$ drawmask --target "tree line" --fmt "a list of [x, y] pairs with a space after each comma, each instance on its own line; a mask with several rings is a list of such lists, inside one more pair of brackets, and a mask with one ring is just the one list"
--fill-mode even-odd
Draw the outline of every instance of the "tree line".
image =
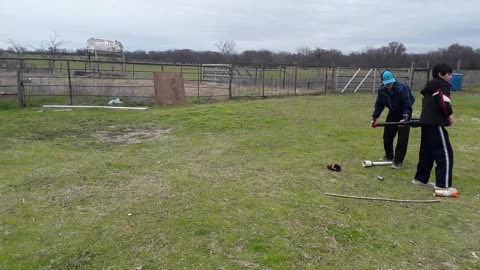
[[[267, 64], [272, 65], [297, 65], [330, 67], [334, 66], [353, 67], [408, 67], [413, 63], [418, 67], [424, 67], [441, 62], [447, 63], [456, 68], [459, 60], [463, 69], [480, 69], [480, 49], [473, 49], [472, 47], [456, 43], [445, 48], [441, 48], [424, 53], [407, 53], [407, 49], [404, 44], [396, 41], [390, 42], [386, 45], [379, 48], [369, 48], [361, 51], [344, 54], [339, 50], [318, 48], [313, 49], [306, 47], [299, 48], [296, 52], [289, 52], [285, 51], [275, 52], [263, 49], [257, 50], [246, 50], [239, 53], [235, 51], [235, 41], [220, 41], [215, 44], [219, 51], [196, 51], [189, 49], [180, 49], [161, 51], [147, 51], [141, 50], [125, 51], [125, 58], [129, 61], [146, 61], [185, 64], [218, 64], [231, 63], [257, 65]], [[0, 49], [0, 56], [14, 53], [19, 56], [26, 53], [39, 55], [60, 57], [70, 55], [86, 56], [86, 52], [83, 48], [71, 51], [61, 48], [64, 42], [51, 37], [46, 47], [35, 49], [23, 47], [13, 41], [7, 50]]]

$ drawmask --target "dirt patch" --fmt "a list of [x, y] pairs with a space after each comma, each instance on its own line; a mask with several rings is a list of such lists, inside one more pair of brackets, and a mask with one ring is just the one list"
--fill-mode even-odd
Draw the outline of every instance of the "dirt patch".
[[157, 139], [169, 133], [170, 129], [141, 130], [134, 130], [128, 129], [130, 130], [118, 131], [99, 131], [92, 136], [98, 140], [98, 141], [103, 142], [126, 143], [129, 144], [136, 144]]

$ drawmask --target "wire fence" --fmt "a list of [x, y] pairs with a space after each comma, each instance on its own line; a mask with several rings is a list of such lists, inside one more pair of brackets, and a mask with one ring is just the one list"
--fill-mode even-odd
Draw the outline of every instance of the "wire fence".
[[[0, 58], [0, 99], [19, 99], [19, 106], [34, 106], [49, 103], [79, 105], [104, 105], [114, 98], [119, 98], [129, 104], [154, 104], [155, 98], [153, 72], [179, 72], [183, 73], [185, 94], [189, 102], [203, 102], [216, 99], [248, 98], [299, 95], [316, 95], [332, 93], [359, 92], [374, 92], [381, 85], [379, 69], [365, 69], [338, 67], [334, 68], [278, 65], [191, 65], [139, 62], [94, 61], [77, 59]], [[410, 84], [414, 90], [422, 88], [428, 78], [428, 69], [412, 68], [392, 69], [398, 80]], [[480, 86], [480, 71], [464, 70], [463, 86]]]

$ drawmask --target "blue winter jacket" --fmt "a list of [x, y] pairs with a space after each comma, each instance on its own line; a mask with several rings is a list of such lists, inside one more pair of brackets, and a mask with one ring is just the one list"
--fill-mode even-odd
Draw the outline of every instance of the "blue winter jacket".
[[383, 85], [379, 88], [376, 100], [375, 105], [374, 111], [372, 115], [372, 119], [375, 120], [379, 118], [385, 107], [389, 108], [389, 121], [398, 121], [402, 119], [410, 119], [412, 114], [412, 106], [415, 102], [415, 98], [412, 94], [409, 86], [403, 83], [398, 82], [394, 82], [392, 90], [390, 91]]

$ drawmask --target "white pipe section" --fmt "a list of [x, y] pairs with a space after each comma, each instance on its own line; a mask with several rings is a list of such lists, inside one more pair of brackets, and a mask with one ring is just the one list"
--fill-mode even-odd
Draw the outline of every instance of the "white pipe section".
[[43, 105], [43, 109], [50, 108], [59, 108], [63, 109], [76, 108], [103, 108], [107, 109], [126, 110], [146, 110], [149, 108], [147, 107], [127, 107], [107, 106], [103, 106], [83, 105]]
[[372, 71], [374, 69], [370, 69], [368, 72], [359, 84], [355, 89], [353, 92], [356, 93], [365, 81]]
[[392, 161], [376, 161], [364, 160], [363, 162], [362, 160], [362, 165], [365, 169], [366, 167], [379, 166], [392, 165]]
[[359, 68], [353, 76], [347, 83], [341, 91], [342, 94], [347, 88], [350, 84], [355, 78], [357, 75], [361, 70], [361, 68]]

